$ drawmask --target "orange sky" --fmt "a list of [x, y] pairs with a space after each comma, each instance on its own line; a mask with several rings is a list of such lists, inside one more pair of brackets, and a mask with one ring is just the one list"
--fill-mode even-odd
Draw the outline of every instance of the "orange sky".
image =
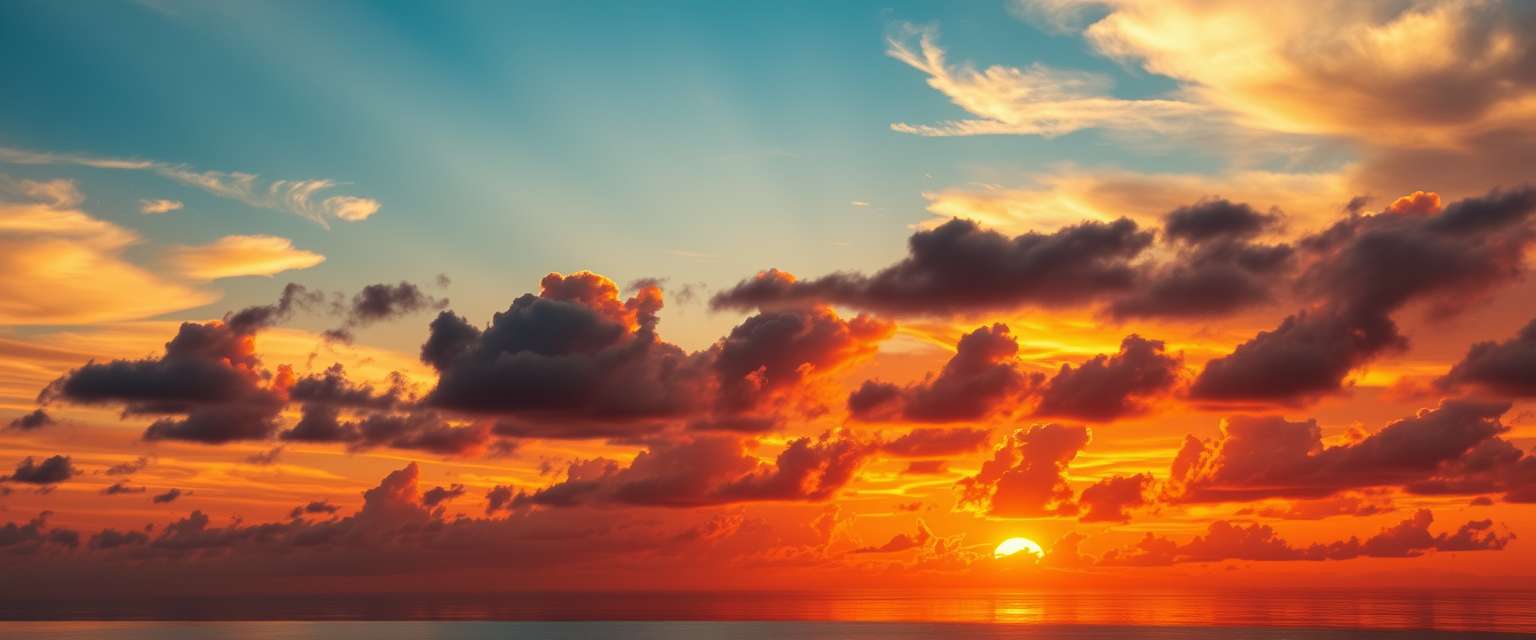
[[[1368, 10], [1340, 2], [1337, 12], [1111, 1], [1087, 19], [1052, 3], [1016, 2], [1021, 25], [1074, 35], [1097, 62], [1126, 64], [1134, 98], [1089, 71], [962, 62], [935, 26], [892, 24], [882, 54], [956, 117], [875, 123], [890, 137], [1053, 140], [1093, 132], [1107, 148], [1212, 166], [1191, 172], [1063, 163], [1029, 171], [1024, 185], [1001, 184], [1006, 162], [955, 181], [889, 189], [920, 203], [896, 218], [859, 218], [857, 249], [803, 220], [805, 242], [764, 260], [747, 232], [709, 235], [671, 219], [664, 226], [711, 251], [676, 249], [619, 220], [561, 228], [560, 238], [617, 237], [688, 262], [692, 272], [563, 244], [552, 265], [440, 275], [435, 259], [487, 263], [541, 244], [532, 236], [489, 252], [418, 249], [419, 230], [395, 228], [326, 257], [255, 223], [201, 245], [154, 224], [169, 215], [202, 229], [178, 201], [126, 197], [103, 171], [180, 184], [235, 207], [281, 211], [319, 229], [372, 222], [379, 200], [331, 193], [333, 179], [271, 181], [177, 163], [1, 148], [0, 215], [0, 576], [7, 595], [569, 589], [935, 587], [1098, 589], [1299, 585], [1518, 587], [1536, 579], [1536, 349], [1536, 188], [1525, 186], [1536, 94], [1527, 14], [1497, 3]], [[1036, 540], [1045, 553], [994, 557], [994, 547], [1013, 536]], [[455, 207], [425, 225], [455, 226]], [[111, 207], [84, 196], [99, 183]]]

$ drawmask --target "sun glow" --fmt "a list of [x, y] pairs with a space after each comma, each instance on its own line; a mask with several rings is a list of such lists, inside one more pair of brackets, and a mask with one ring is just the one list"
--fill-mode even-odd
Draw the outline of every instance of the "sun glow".
[[1012, 537], [999, 544], [994, 551], [994, 558], [1002, 558], [1012, 556], [1022, 552], [1038, 557], [1043, 556], [1043, 549], [1035, 541], [1022, 537]]

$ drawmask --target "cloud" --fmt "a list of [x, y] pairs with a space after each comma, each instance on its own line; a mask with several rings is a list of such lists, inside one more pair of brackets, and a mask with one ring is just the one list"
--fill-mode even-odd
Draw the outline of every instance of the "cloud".
[[163, 214], [183, 209], [183, 203], [177, 200], [163, 199], [155, 199], [153, 200], [139, 200], [139, 207], [140, 212], [147, 215], [152, 215]]
[[1191, 118], [1205, 111], [1200, 105], [1173, 99], [1119, 99], [1111, 96], [1108, 79], [1097, 75], [1052, 69], [1038, 64], [1025, 68], [995, 66], [979, 71], [969, 65], [952, 66], [947, 62], [944, 50], [937, 45], [933, 29], [918, 29], [908, 26], [905, 35], [917, 37], [915, 45], [894, 37], [888, 40], [890, 56], [928, 75], [928, 84], [977, 119], [948, 121], [933, 125], [891, 124], [893, 131], [929, 136], [954, 136], [1008, 134], [1023, 134], [1053, 137], [1086, 128], [1168, 131], [1189, 123]]
[[[1140, 65], [1148, 72], [1180, 80], [1185, 94], [1196, 103], [1231, 113], [1244, 126], [1286, 132], [1370, 139], [1397, 146], [1451, 145], [1469, 135], [1529, 116], [1536, 87], [1532, 85], [1531, 26], [1536, 17], [1518, 3], [1450, 3], [1375, 5], [1338, 0], [1307, 8], [1290, 7], [1255, 13], [1238, 4], [1219, 6], [1194, 2], [1141, 3], [1115, 0], [1095, 3], [1109, 6], [1082, 31], [1084, 36], [1101, 54]], [[1022, 2], [1037, 9], [1049, 3]]]
[[1282, 507], [1266, 506], [1254, 509], [1245, 509], [1238, 511], [1236, 515], [1256, 515], [1262, 517], [1290, 520], [1317, 520], [1338, 516], [1365, 517], [1393, 511], [1395, 508], [1384, 490], [1340, 494], [1321, 499], [1292, 501]]
[[1130, 518], [1129, 510], [1148, 504], [1148, 495], [1155, 479], [1149, 474], [1137, 474], [1130, 476], [1115, 476], [1104, 478], [1084, 489], [1078, 502], [1083, 509], [1080, 520], [1084, 522], [1127, 522]]
[[876, 343], [892, 334], [892, 324], [863, 315], [844, 320], [827, 307], [811, 305], [767, 310], [748, 318], [707, 350], [690, 353], [659, 338], [656, 328], [663, 302], [661, 289], [648, 282], [625, 300], [612, 280], [582, 271], [571, 275], [551, 274], [543, 280], [540, 294], [520, 296], [483, 331], [450, 311], [439, 314], [421, 351], [423, 360], [441, 373], [424, 404], [439, 409], [500, 418], [496, 432], [505, 436], [586, 438], [654, 433], [666, 423], [686, 422], [700, 430], [760, 431], [775, 427], [784, 414], [817, 414], [825, 411], [805, 390], [819, 380], [874, 352]]
[[1270, 498], [1320, 498], [1346, 491], [1378, 487], [1398, 487], [1417, 494], [1478, 494], [1505, 490], [1517, 502], [1536, 485], [1536, 456], [1526, 456], [1498, 436], [1508, 429], [1499, 419], [1510, 407], [1504, 403], [1446, 399], [1437, 408], [1395, 421], [1355, 442], [1325, 447], [1316, 421], [1294, 422], [1278, 417], [1234, 416], [1223, 421], [1221, 435], [1212, 442], [1189, 437], [1172, 464], [1167, 498], [1176, 502], [1214, 502], [1249, 501]]
[[847, 405], [852, 419], [868, 421], [900, 420], [926, 422], [948, 422], [980, 419], [1014, 404], [1039, 381], [1039, 375], [1024, 373], [1017, 358], [1018, 347], [1006, 325], [999, 323], [979, 328], [963, 336], [956, 346], [956, 353], [938, 374], [918, 383], [904, 387], [875, 380], [866, 381], [849, 395]]
[[917, 231], [909, 240], [909, 256], [871, 276], [845, 271], [805, 282], [773, 268], [716, 294], [710, 301], [714, 309], [741, 309], [819, 302], [902, 316], [932, 316], [989, 310], [1004, 310], [1030, 305], [1052, 307], [1082, 305], [1133, 286], [1136, 273], [1129, 262], [1151, 244], [1154, 235], [1125, 218], [1110, 223], [1086, 222], [1046, 234], [1030, 232], [1012, 238], [969, 221], [955, 219], [929, 230]]
[[141, 486], [130, 486], [125, 479], [124, 481], [118, 481], [110, 485], [101, 492], [104, 495], [138, 494], [147, 492], [147, 487]]
[[56, 424], [58, 422], [42, 409], [39, 408], [29, 413], [17, 417], [11, 420], [7, 425], [7, 429], [19, 431], [32, 431]]
[[897, 534], [884, 544], [879, 546], [870, 546], [860, 547], [850, 552], [856, 554], [872, 554], [897, 553], [925, 547], [931, 541], [935, 539], [932, 533], [924, 523], [919, 520], [915, 534], [901, 533]]
[[1220, 520], [1210, 523], [1206, 532], [1183, 544], [1149, 533], [1135, 546], [1122, 549], [1112, 549], [1099, 560], [1099, 564], [1114, 566], [1157, 566], [1186, 563], [1217, 562], [1228, 560], [1271, 561], [1306, 561], [1345, 560], [1363, 557], [1401, 558], [1420, 556], [1428, 552], [1485, 551], [1501, 550], [1513, 539], [1513, 535], [1496, 532], [1491, 520], [1469, 521], [1451, 533], [1431, 534], [1428, 530], [1433, 521], [1432, 511], [1421, 509], [1408, 519], [1362, 541], [1356, 538], [1300, 547], [1286, 541], [1272, 527], [1262, 524], [1243, 524]]
[[1039, 416], [1074, 417], [1087, 420], [1108, 421], [1121, 417], [1146, 412], [1150, 401], [1171, 391], [1183, 378], [1182, 356], [1166, 355], [1162, 341], [1144, 339], [1132, 333], [1123, 340], [1119, 352], [1113, 355], [1098, 355], [1075, 368], [1066, 363], [1039, 390], [1040, 400], [1034, 411]]
[[638, 454], [626, 468], [604, 459], [570, 464], [564, 481], [515, 498], [514, 504], [560, 507], [599, 503], [673, 507], [687, 507], [757, 501], [824, 501], [834, 496], [853, 476], [875, 448], [846, 435], [827, 433], [818, 438], [803, 437], [790, 441], [770, 464], [745, 452], [742, 440], [734, 436], [699, 436], [677, 442], [655, 444]]
[[1018, 346], [1006, 326], [1000, 323], [979, 328], [961, 337], [954, 356], [937, 374], [905, 387], [876, 380], [867, 381], [850, 393], [847, 404], [852, 420], [868, 421], [951, 422], [981, 419], [1012, 410], [1033, 400], [1035, 415], [1067, 417], [1106, 421], [1147, 411], [1148, 403], [1171, 392], [1184, 378], [1182, 358], [1165, 354], [1163, 343], [1131, 335], [1123, 340], [1118, 354], [1097, 356], [1076, 367], [1066, 363], [1050, 378], [1038, 373], [1026, 373], [1017, 358]]
[[1053, 515], [1073, 515], [1079, 510], [1073, 499], [1073, 492], [1064, 475], [1068, 465], [1088, 443], [1091, 437], [1088, 428], [1055, 424], [1042, 424], [1015, 431], [997, 447], [992, 459], [985, 462], [974, 476], [964, 478], [957, 483], [961, 495], [957, 503], [959, 507], [971, 509], [994, 517], [1035, 517]]
[[1536, 319], [1522, 328], [1513, 338], [1503, 342], [1483, 341], [1473, 345], [1462, 360], [1437, 382], [1443, 387], [1471, 386], [1493, 393], [1511, 397], [1536, 397]]
[[19, 463], [11, 475], [0, 476], [0, 482], [6, 481], [20, 483], [42, 485], [54, 485], [68, 480], [78, 474], [69, 456], [61, 455], [55, 455], [40, 461], [35, 461], [33, 457], [28, 456]]
[[108, 468], [105, 473], [112, 476], [123, 475], [131, 475], [146, 468], [150, 463], [150, 458], [141, 456], [132, 461], [113, 465]]
[[166, 259], [171, 267], [185, 277], [195, 280], [207, 280], [245, 276], [269, 276], [286, 271], [306, 269], [324, 262], [325, 257], [320, 254], [295, 248], [290, 240], [270, 235], [235, 235], [223, 237], [208, 245], [171, 247], [167, 252]]
[[217, 295], [162, 278], [125, 260], [122, 253], [141, 239], [133, 232], [85, 213], [79, 206], [83, 199], [72, 182], [15, 180], [0, 174], [0, 270], [7, 275], [0, 283], [0, 324], [86, 324], [140, 318], [203, 305], [217, 299]]
[[971, 219], [987, 227], [1002, 230], [1047, 232], [1086, 220], [1108, 222], [1126, 216], [1144, 227], [1163, 223], [1168, 213], [1198, 200], [1214, 198], [1284, 210], [1287, 230], [1306, 231], [1331, 224], [1345, 204], [1358, 193], [1347, 170], [1301, 173], [1240, 169], [1231, 169], [1213, 174], [1139, 172], [1112, 168], [1085, 168], [1067, 165], [1033, 175], [1027, 184], [1012, 186], [983, 183], [951, 187], [923, 193], [929, 211], [938, 217], [924, 223], [931, 227], [953, 218]]
[[172, 502], [179, 498], [184, 494], [181, 490], [173, 488], [163, 493], [152, 496], [152, 502], [155, 504], [164, 504]]
[[18, 555], [29, 555], [50, 547], [50, 545], [64, 548], [73, 549], [79, 546], [79, 534], [73, 530], [56, 528], [49, 529], [46, 522], [53, 512], [44, 511], [37, 517], [23, 524], [19, 524], [8, 522], [0, 527], [0, 549]]
[[353, 296], [345, 314], [342, 326], [325, 332], [328, 338], [348, 343], [353, 340], [355, 329], [390, 320], [428, 309], [442, 310], [449, 304], [449, 300], [435, 298], [425, 293], [417, 285], [403, 281], [395, 285], [381, 284], [368, 285]]
[[290, 513], [290, 519], [298, 519], [307, 514], [312, 515], [330, 515], [335, 514], [340, 511], [340, 507], [325, 501], [312, 501], [294, 508]]
[[[33, 165], [72, 165], [103, 169], [147, 171], [177, 182], [198, 188], [217, 196], [242, 202], [253, 207], [286, 212], [301, 216], [327, 228], [331, 221], [357, 222], [368, 219], [380, 209], [380, 202], [370, 198], [348, 195], [324, 195], [339, 184], [328, 179], [284, 180], [266, 181], [254, 174], [239, 172], [201, 171], [188, 166], [144, 160], [102, 158], [78, 155], [36, 152], [0, 147], [0, 162]], [[150, 213], [146, 204], [143, 212]], [[154, 203], [174, 202], [161, 200]]]
[[1521, 188], [1458, 201], [1439, 212], [1416, 209], [1352, 216], [1299, 242], [1310, 259], [1297, 284], [1301, 293], [1318, 302], [1316, 307], [1287, 317], [1276, 330], [1262, 332], [1226, 356], [1209, 361], [1191, 386], [1192, 397], [1220, 401], [1297, 402], [1340, 391], [1348, 374], [1381, 354], [1408, 346], [1390, 315], [1412, 302], [1427, 304], [1433, 314], [1446, 315], [1520, 275], [1525, 253], [1536, 241], [1530, 218], [1536, 211], [1536, 190]]
[[881, 443], [880, 451], [888, 455], [899, 457], [927, 457], [953, 455], [973, 452], [986, 445], [991, 430], [964, 428], [918, 428], [910, 431], [896, 438]]

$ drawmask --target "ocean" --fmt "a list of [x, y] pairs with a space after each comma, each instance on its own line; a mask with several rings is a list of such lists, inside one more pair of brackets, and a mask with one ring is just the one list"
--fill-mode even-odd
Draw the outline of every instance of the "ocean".
[[228, 638], [240, 640], [344, 640], [424, 638], [445, 640], [551, 638], [775, 638], [1100, 639], [1367, 639], [1536, 637], [1536, 591], [1464, 590], [1433, 591], [1343, 591], [1313, 590], [1206, 592], [1028, 592], [964, 591], [913, 594], [879, 591], [806, 592], [628, 592], [266, 597], [33, 601], [9, 599], [0, 602], [0, 636], [9, 640], [80, 638], [118, 640]]

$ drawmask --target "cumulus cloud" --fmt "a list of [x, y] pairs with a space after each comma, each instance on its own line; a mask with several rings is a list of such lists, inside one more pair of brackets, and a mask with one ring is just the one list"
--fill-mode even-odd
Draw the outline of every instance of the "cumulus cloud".
[[1078, 501], [1083, 510], [1079, 520], [1085, 522], [1125, 522], [1130, 520], [1130, 510], [1144, 506], [1149, 503], [1149, 494], [1155, 479], [1149, 474], [1138, 474], [1130, 476], [1115, 476], [1104, 478], [1084, 489]]
[[919, 428], [911, 430], [896, 438], [884, 441], [880, 445], [880, 451], [887, 455], [899, 457], [928, 457], [954, 455], [973, 452], [984, 446], [990, 435], [990, 431], [986, 429], [956, 428]]
[[819, 301], [893, 315], [926, 316], [1015, 308], [1028, 305], [1054, 307], [1086, 304], [1131, 287], [1137, 274], [1130, 262], [1152, 243], [1153, 235], [1126, 218], [1110, 222], [1085, 222], [1048, 233], [1029, 232], [1013, 237], [983, 228], [974, 221], [954, 219], [932, 229], [918, 231], [908, 240], [908, 257], [871, 275], [843, 272], [804, 281], [778, 269], [767, 270], [711, 297], [713, 309], [742, 309]]
[[1076, 367], [1065, 363], [1053, 377], [1025, 372], [1016, 356], [1018, 347], [1006, 326], [1000, 323], [976, 329], [960, 338], [955, 355], [937, 374], [905, 387], [877, 380], [866, 381], [849, 395], [847, 405], [852, 419], [866, 421], [951, 422], [981, 419], [1020, 408], [1024, 403], [1033, 402], [1035, 415], [1107, 421], [1145, 411], [1151, 401], [1172, 391], [1184, 379], [1182, 357], [1165, 354], [1162, 341], [1147, 340], [1133, 334], [1124, 339], [1118, 354], [1096, 356]]
[[1223, 421], [1221, 435], [1212, 442], [1189, 437], [1171, 465], [1168, 498], [1180, 502], [1248, 501], [1269, 498], [1318, 498], [1346, 491], [1378, 487], [1399, 487], [1414, 493], [1450, 493], [1473, 494], [1503, 491], [1518, 502], [1536, 480], [1536, 456], [1526, 456], [1498, 436], [1508, 429], [1499, 419], [1509, 408], [1509, 404], [1448, 399], [1437, 407], [1393, 422], [1355, 442], [1325, 447], [1316, 421], [1292, 422], [1279, 417], [1234, 416]]
[[890, 323], [862, 315], [845, 320], [827, 307], [812, 305], [767, 310], [748, 318], [708, 349], [691, 353], [662, 340], [656, 331], [664, 298], [656, 283], [646, 281], [626, 300], [611, 279], [583, 271], [571, 275], [551, 274], [543, 280], [540, 294], [520, 296], [483, 331], [446, 310], [435, 319], [421, 351], [423, 360], [441, 373], [424, 402], [439, 409], [498, 417], [497, 433], [508, 436], [585, 438], [653, 433], [669, 422], [685, 422], [700, 430], [760, 431], [775, 427], [783, 414], [809, 415], [825, 412], [812, 394], [801, 393], [819, 380], [868, 355], [894, 330]]
[[1536, 320], [1532, 320], [1512, 338], [1502, 342], [1487, 341], [1475, 343], [1467, 353], [1438, 383], [1443, 387], [1469, 386], [1509, 397], [1536, 397]]
[[1416, 208], [1352, 216], [1300, 241], [1311, 262], [1297, 283], [1301, 292], [1317, 302], [1315, 307], [1289, 316], [1275, 330], [1261, 332], [1228, 355], [1209, 362], [1190, 387], [1192, 397], [1218, 401], [1297, 402], [1340, 391], [1349, 373], [1382, 354], [1408, 346], [1390, 315], [1412, 302], [1427, 305], [1433, 313], [1445, 315], [1520, 275], [1525, 252], [1536, 240], [1530, 220], [1536, 211], [1536, 190], [1516, 189], [1458, 201], [1439, 211]]
[[353, 340], [355, 329], [380, 322], [388, 321], [425, 310], [442, 310], [449, 304], [449, 300], [435, 298], [425, 293], [417, 285], [403, 281], [395, 285], [381, 284], [368, 285], [354, 295], [346, 309], [342, 326], [327, 331], [325, 335], [330, 339], [349, 343]]
[[1152, 566], [1232, 560], [1268, 561], [1306, 561], [1345, 560], [1362, 557], [1402, 558], [1420, 556], [1429, 552], [1483, 551], [1501, 550], [1512, 540], [1514, 535], [1497, 531], [1492, 520], [1469, 521], [1453, 532], [1429, 533], [1434, 514], [1422, 508], [1411, 517], [1362, 541], [1358, 537], [1300, 547], [1287, 541], [1272, 527], [1262, 524], [1245, 524], [1219, 520], [1210, 524], [1206, 532], [1182, 544], [1161, 536], [1149, 533], [1136, 545], [1121, 549], [1112, 549], [1099, 559], [1099, 564], [1115, 566]]
[[844, 434], [827, 433], [818, 438], [803, 437], [791, 441], [769, 464], [746, 452], [743, 440], [734, 436], [699, 436], [681, 441], [653, 445], [640, 453], [624, 468], [609, 460], [580, 461], [569, 466], [564, 480], [531, 493], [518, 494], [513, 504], [564, 507], [586, 504], [622, 504], [644, 506], [686, 507], [743, 502], [774, 501], [825, 501], [853, 479], [860, 466], [873, 452], [875, 447]]
[[1006, 325], [998, 323], [979, 328], [963, 336], [956, 346], [956, 353], [936, 376], [932, 375], [921, 382], [903, 387], [875, 380], [867, 381], [849, 395], [847, 405], [852, 418], [865, 421], [896, 420], [927, 422], [949, 422], [980, 419], [1014, 404], [1039, 381], [1041, 376], [1024, 372], [1017, 358], [1018, 346]]
[[24, 414], [13, 419], [7, 424], [7, 429], [19, 431], [32, 431], [56, 424], [58, 422], [40, 407], [29, 413]]
[[1077, 367], [1066, 364], [1039, 389], [1040, 400], [1034, 411], [1039, 416], [1072, 417], [1088, 420], [1106, 421], [1143, 412], [1148, 408], [1148, 402], [1171, 391], [1183, 378], [1182, 357], [1164, 353], [1164, 342], [1144, 339], [1132, 333], [1122, 341], [1120, 351], [1113, 355], [1099, 355]]
[[320, 254], [295, 248], [291, 240], [270, 235], [231, 235], [206, 245], [173, 247], [168, 250], [166, 260], [171, 267], [185, 277], [196, 280], [209, 280], [245, 276], [269, 276], [286, 271], [307, 269], [323, 262], [326, 258]]
[[1014, 431], [996, 449], [992, 458], [983, 463], [976, 475], [964, 478], [957, 483], [960, 493], [958, 506], [998, 517], [1031, 517], [1077, 514], [1078, 506], [1073, 499], [1073, 491], [1065, 477], [1067, 466], [1090, 441], [1090, 431], [1084, 427], [1053, 424], [1042, 424]]
[[77, 471], [73, 465], [69, 456], [61, 455], [55, 455], [39, 461], [35, 460], [32, 456], [25, 457], [10, 475], [0, 476], [0, 482], [10, 482], [50, 486], [66, 481], [77, 475]]

